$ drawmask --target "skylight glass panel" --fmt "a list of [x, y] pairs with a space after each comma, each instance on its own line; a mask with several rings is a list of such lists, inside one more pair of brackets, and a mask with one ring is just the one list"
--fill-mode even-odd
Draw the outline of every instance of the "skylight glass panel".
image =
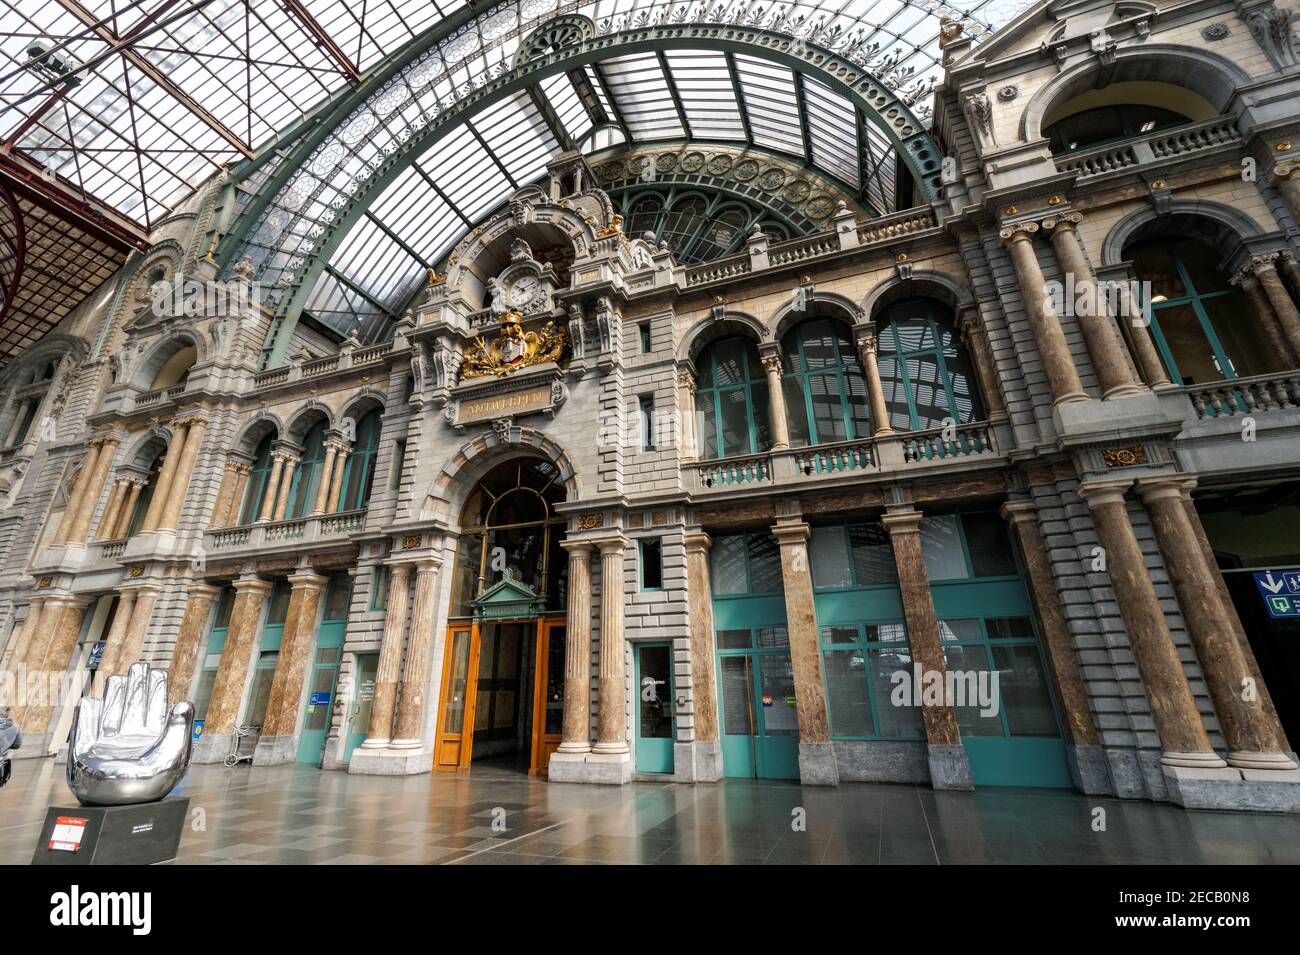
[[326, 270], [321, 275], [309, 296], [305, 307], [324, 325], [345, 336], [355, 332], [362, 341], [370, 341], [388, 320], [388, 313]]
[[804, 155], [804, 143], [796, 94], [794, 73], [787, 68], [766, 61], [743, 55], [736, 55], [734, 59], [754, 143], [797, 155]]
[[821, 83], [801, 75], [813, 164], [850, 185], [857, 186], [859, 182], [858, 159], [859, 155], [856, 114], [856, 108], [845, 98]]
[[685, 137], [685, 132], [669, 89], [667, 79], [657, 58], [651, 54], [612, 58], [600, 64], [600, 72], [607, 81], [607, 88], [633, 138], [644, 140]]
[[591, 120], [569, 76], [563, 72], [543, 79], [540, 84], [541, 90], [547, 101], [555, 112], [564, 128], [572, 140], [579, 141], [591, 127]]
[[525, 93], [520, 93], [513, 98], [477, 114], [471, 123], [498, 164], [503, 168], [515, 189], [541, 176], [546, 162], [560, 150], [560, 144], [537, 108]]
[[367, 293], [372, 298], [382, 303], [392, 311], [401, 306], [397, 294], [409, 281], [409, 277], [422, 272], [422, 265], [395, 241], [373, 217], [365, 216], [352, 230], [330, 259], [330, 267]]
[[472, 223], [498, 204], [513, 191], [514, 187], [474, 133], [466, 127], [459, 127], [448, 134], [420, 158], [417, 165], [439, 185], [450, 201]]
[[594, 68], [590, 65], [585, 65], [583, 69], [585, 75], [607, 117], [613, 120], [613, 110], [610, 99], [602, 81]]
[[669, 67], [671, 80], [675, 83], [693, 137], [708, 139], [745, 139], [745, 133], [733, 85], [725, 56], [719, 53], [704, 51], [674, 51], [664, 54]]

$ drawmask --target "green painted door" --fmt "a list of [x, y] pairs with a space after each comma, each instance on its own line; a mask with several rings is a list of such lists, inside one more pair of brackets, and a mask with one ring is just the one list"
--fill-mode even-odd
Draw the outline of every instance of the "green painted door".
[[323, 617], [318, 630], [312, 665], [307, 675], [307, 695], [296, 762], [319, 766], [329, 726], [345, 630], [350, 591], [350, 577], [346, 574], [337, 574], [332, 576], [326, 589]]
[[349, 762], [353, 751], [367, 738], [371, 715], [378, 662], [377, 652], [358, 655], [355, 700], [353, 706], [343, 759], [345, 763]]
[[672, 673], [672, 651], [669, 643], [638, 644], [636, 651], [636, 678], [638, 690], [636, 752], [636, 770], [643, 773], [672, 773], [674, 769], [673, 749], [674, 737], [674, 703], [675, 695]]
[[718, 630], [718, 671], [724, 776], [776, 779], [799, 779], [797, 709], [786, 627]]

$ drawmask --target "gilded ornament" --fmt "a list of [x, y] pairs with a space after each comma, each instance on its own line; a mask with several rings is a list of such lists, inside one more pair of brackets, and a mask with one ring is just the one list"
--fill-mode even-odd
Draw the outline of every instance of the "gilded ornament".
[[549, 321], [538, 331], [522, 331], [521, 316], [515, 312], [502, 312], [499, 333], [490, 343], [481, 336], [466, 350], [461, 367], [460, 375], [461, 381], [488, 376], [504, 377], [522, 368], [549, 362], [559, 362], [568, 350], [570, 345], [567, 332], [556, 328], [554, 321]]

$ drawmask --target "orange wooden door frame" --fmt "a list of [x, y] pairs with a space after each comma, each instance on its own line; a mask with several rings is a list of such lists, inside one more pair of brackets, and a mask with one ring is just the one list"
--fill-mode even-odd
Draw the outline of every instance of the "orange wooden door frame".
[[[435, 771], [458, 771], [468, 768], [471, 760], [477, 690], [477, 674], [479, 659], [479, 623], [459, 621], [448, 626], [445, 647], [434, 763]], [[449, 733], [446, 728], [447, 705], [450, 697], [452, 673], [456, 658], [457, 634], [464, 634], [468, 642], [462, 722], [459, 733]]]
[[546, 776], [550, 756], [558, 747], [562, 739], [562, 734], [549, 734], [545, 732], [548, 675], [549, 649], [554, 628], [565, 628], [567, 620], [563, 615], [539, 618], [537, 629], [533, 695], [533, 724], [530, 775]]

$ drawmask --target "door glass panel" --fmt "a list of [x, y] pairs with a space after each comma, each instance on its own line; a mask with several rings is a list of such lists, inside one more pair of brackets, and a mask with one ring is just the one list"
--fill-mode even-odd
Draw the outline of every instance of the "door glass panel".
[[463, 732], [468, 664], [470, 645], [470, 631], [455, 631], [452, 636], [452, 657], [447, 701], [445, 706], [444, 733], [457, 734]]
[[1013, 645], [992, 647], [993, 658], [999, 674], [999, 693], [1001, 706], [1005, 709], [1011, 736], [1056, 736], [1058, 732], [1053, 712], [1046, 677], [1036, 645]]
[[[206, 711], [209, 705], [213, 686], [218, 671], [215, 665], [209, 669], [205, 669], [200, 672], [196, 687], [193, 695], [194, 715], [195, 720], [202, 720], [206, 718]], [[215, 658], [219, 661], [220, 655], [214, 653]]]
[[1154, 310], [1153, 317], [1168, 346], [1183, 382], [1188, 385], [1217, 381], [1229, 376], [1220, 366], [1202, 326], [1191, 305], [1176, 305]]
[[724, 733], [728, 735], [752, 735], [750, 714], [752, 709], [751, 689], [745, 656], [722, 657], [720, 662], [722, 702]]
[[733, 629], [731, 630], [721, 630], [717, 632], [717, 649], [748, 649], [751, 645], [751, 631], [747, 629]]
[[788, 632], [785, 626], [761, 628], [755, 632], [756, 638], [756, 647], [761, 648], [784, 647], [789, 646]]
[[[326, 729], [331, 706], [335, 672], [333, 666], [318, 666], [313, 671], [313, 677], [304, 728], [309, 731]], [[323, 697], [327, 702], [321, 703], [312, 701]], [[320, 662], [320, 650], [316, 661]]]
[[852, 582], [846, 548], [844, 529], [840, 526], [813, 527], [811, 534], [810, 549], [810, 560], [813, 577], [814, 586], [818, 588], [841, 588], [851, 586]]
[[273, 652], [264, 652], [260, 655], [254, 675], [250, 697], [249, 709], [246, 723], [259, 727], [264, 721], [276, 665], [278, 654]]
[[[886, 738], [903, 739], [921, 739], [925, 736], [920, 706], [896, 705], [892, 694], [900, 679], [912, 679], [912, 661], [909, 647], [903, 646], [868, 650], [869, 669], [874, 692], [878, 701], [879, 735]], [[895, 674], [904, 674], [899, 679], [895, 679]]]
[[670, 681], [671, 653], [669, 647], [662, 646], [640, 648], [640, 685], [639, 689], [640, 737], [644, 739], [666, 739], [672, 737], [672, 703]]
[[366, 654], [360, 660], [356, 697], [357, 703], [352, 725], [352, 733], [365, 733], [370, 725], [375, 686], [375, 678], [377, 667], [377, 655]]
[[[953, 701], [961, 736], [1005, 736], [999, 712], [999, 702], [995, 699], [981, 700], [983, 691], [992, 687], [988, 676], [989, 664], [986, 649], [979, 645], [946, 645], [944, 649], [945, 661], [953, 686]], [[974, 621], [954, 621], [962, 624]]]
[[552, 735], [562, 734], [564, 689], [565, 677], [565, 640], [566, 630], [564, 626], [551, 626], [548, 632], [545, 717], [544, 733]]
[[1251, 376], [1269, 371], [1271, 360], [1267, 346], [1257, 324], [1243, 319], [1250, 313], [1239, 295], [1228, 295], [1202, 300], [1202, 306], [1237, 377]]
[[[832, 733], [837, 736], [869, 736], [873, 734], [873, 726], [865, 665], [865, 651], [859, 648], [828, 651], [824, 654], [826, 669], [826, 681]], [[847, 628], [855, 633], [857, 628]]]
[[757, 656], [760, 673], [760, 699], [763, 710], [764, 736], [790, 736], [797, 735], [796, 705], [792, 666], [789, 657], [783, 653]]

